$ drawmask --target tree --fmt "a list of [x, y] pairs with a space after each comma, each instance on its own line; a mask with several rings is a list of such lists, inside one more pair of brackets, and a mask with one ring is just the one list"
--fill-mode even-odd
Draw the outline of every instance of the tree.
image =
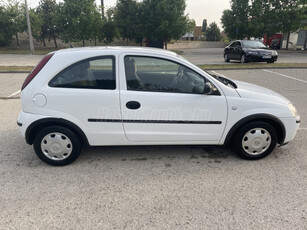
[[111, 8], [107, 10], [106, 15], [104, 22], [103, 26], [101, 28], [101, 32], [99, 36], [99, 39], [104, 41], [104, 43], [111, 44], [113, 41], [115, 37], [119, 37], [119, 34], [117, 29], [116, 24], [114, 20], [114, 8]]
[[55, 17], [55, 21], [57, 26], [60, 31], [59, 37], [65, 42], [82, 41], [82, 45], [85, 46], [85, 40], [96, 39], [97, 23], [93, 23], [98, 20], [98, 16], [101, 21], [101, 16], [99, 13], [96, 4], [93, 2], [96, 0], [64, 0], [64, 2], [60, 2], [57, 8]]
[[[300, 26], [303, 16], [301, 13], [302, 6], [302, 2], [297, 0], [285, 0], [275, 1], [271, 0], [272, 2], [272, 8], [274, 9], [275, 15], [276, 24], [276, 28], [280, 31], [287, 33], [287, 40], [286, 49], [288, 49], [289, 40], [290, 36], [290, 33], [296, 31]], [[278, 18], [279, 20], [276, 19]]]
[[7, 5], [6, 8], [6, 9], [13, 24], [12, 31], [14, 34], [16, 38], [17, 47], [18, 45], [19, 47], [19, 41], [18, 32], [22, 32], [26, 30], [27, 26], [26, 22], [25, 9], [25, 5], [20, 3], [18, 0], [9, 0]]
[[114, 15], [114, 19], [121, 37], [125, 40], [134, 40], [137, 42], [141, 42], [139, 41], [143, 39], [142, 33], [143, 33], [142, 29], [144, 29], [139, 25], [143, 25], [141, 16], [142, 14], [141, 3], [139, 3], [135, 0], [119, 0], [116, 6]]
[[202, 32], [205, 33], [207, 28], [207, 21], [208, 20], [204, 19], [202, 25]]
[[12, 37], [14, 34], [14, 25], [9, 14], [9, 13], [4, 7], [0, 6], [0, 46], [4, 46], [9, 45], [12, 39]]
[[274, 34], [279, 31], [277, 31], [273, 21], [274, 15], [273, 17], [274, 12], [271, 11], [271, 7], [270, 0], [252, 0], [251, 5], [249, 8], [249, 23], [248, 27], [249, 31], [248, 36], [251, 37], [260, 38], [264, 36], [266, 34]]
[[58, 31], [56, 26], [54, 20], [56, 13], [56, 1], [54, 0], [41, 0], [38, 7], [36, 12], [39, 14], [39, 18], [43, 21], [41, 23], [41, 27], [39, 33], [39, 40], [41, 40], [45, 47], [45, 39], [51, 40], [51, 38], [54, 42], [55, 47], [57, 48], [57, 44], [56, 40]]
[[148, 40], [153, 41], [163, 41], [167, 50], [167, 42], [171, 39], [177, 39], [186, 33], [187, 27], [187, 21], [188, 17], [184, 13], [186, 6], [185, 0], [144, 0], [143, 3], [144, 14], [146, 15], [143, 22], [146, 26], [145, 32]]
[[187, 24], [187, 30], [189, 41], [190, 39], [190, 33], [193, 33], [195, 29], [196, 25], [196, 23], [194, 19], [188, 19]]
[[230, 38], [241, 39], [249, 35], [248, 32], [248, 18], [249, 0], [231, 0], [231, 9], [229, 10], [224, 10], [221, 20], [223, 25], [223, 27], [226, 33]]
[[207, 29], [207, 41], [220, 41], [222, 37], [221, 38], [221, 34], [220, 30], [215, 22], [211, 23]]

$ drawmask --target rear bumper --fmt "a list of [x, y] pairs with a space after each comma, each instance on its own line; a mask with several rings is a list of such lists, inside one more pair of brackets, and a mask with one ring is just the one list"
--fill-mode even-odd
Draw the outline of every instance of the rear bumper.
[[36, 121], [44, 118], [48, 118], [47, 116], [39, 115], [28, 113], [21, 111], [19, 115], [17, 120], [17, 124], [19, 127], [20, 134], [21, 134], [23, 138], [26, 138], [26, 132], [28, 128], [32, 123]]

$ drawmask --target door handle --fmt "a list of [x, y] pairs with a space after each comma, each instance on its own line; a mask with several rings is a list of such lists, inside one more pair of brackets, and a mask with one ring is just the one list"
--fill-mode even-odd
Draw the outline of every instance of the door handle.
[[139, 102], [135, 101], [130, 101], [126, 103], [126, 107], [129, 109], [134, 110], [138, 109], [142, 106], [141, 105]]

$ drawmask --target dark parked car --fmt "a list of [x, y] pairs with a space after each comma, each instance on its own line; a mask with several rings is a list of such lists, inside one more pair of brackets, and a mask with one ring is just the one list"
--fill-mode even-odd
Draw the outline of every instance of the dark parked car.
[[242, 64], [243, 63], [252, 62], [261, 62], [274, 63], [276, 60], [277, 62], [278, 54], [275, 50], [271, 50], [267, 48], [264, 44], [258, 41], [250, 40], [238, 40], [233, 42], [228, 46], [224, 48], [224, 60], [225, 62], [229, 62], [231, 60], [240, 60]]

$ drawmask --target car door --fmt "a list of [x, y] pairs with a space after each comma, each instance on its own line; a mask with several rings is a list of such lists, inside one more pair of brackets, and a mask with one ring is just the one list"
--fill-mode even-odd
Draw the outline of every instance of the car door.
[[182, 143], [208, 143], [217, 144], [220, 139], [224, 129], [226, 121], [227, 113], [226, 99], [215, 87], [211, 94], [207, 95], [203, 94], [206, 80], [201, 74], [175, 61], [158, 57], [142, 56], [122, 54], [119, 59], [125, 64], [120, 67], [121, 88], [120, 90], [121, 110], [125, 134], [130, 141], [136, 142]]
[[237, 41], [235, 45], [234, 51], [233, 55], [235, 56], [232, 58], [239, 60], [241, 59], [242, 47], [240, 41]]
[[236, 42], [232, 42], [234, 43], [231, 43], [227, 49], [229, 50], [227, 50], [228, 56], [231, 60], [232, 59], [234, 58], [235, 46]]
[[[118, 84], [116, 79], [115, 56], [99, 56], [80, 61], [66, 68], [49, 81], [46, 93], [48, 100], [46, 108], [57, 116], [72, 122], [79, 126], [87, 136], [91, 145], [96, 145], [113, 144], [121, 138], [126, 139], [124, 135], [121, 119]], [[51, 117], [55, 115], [50, 113]]]

